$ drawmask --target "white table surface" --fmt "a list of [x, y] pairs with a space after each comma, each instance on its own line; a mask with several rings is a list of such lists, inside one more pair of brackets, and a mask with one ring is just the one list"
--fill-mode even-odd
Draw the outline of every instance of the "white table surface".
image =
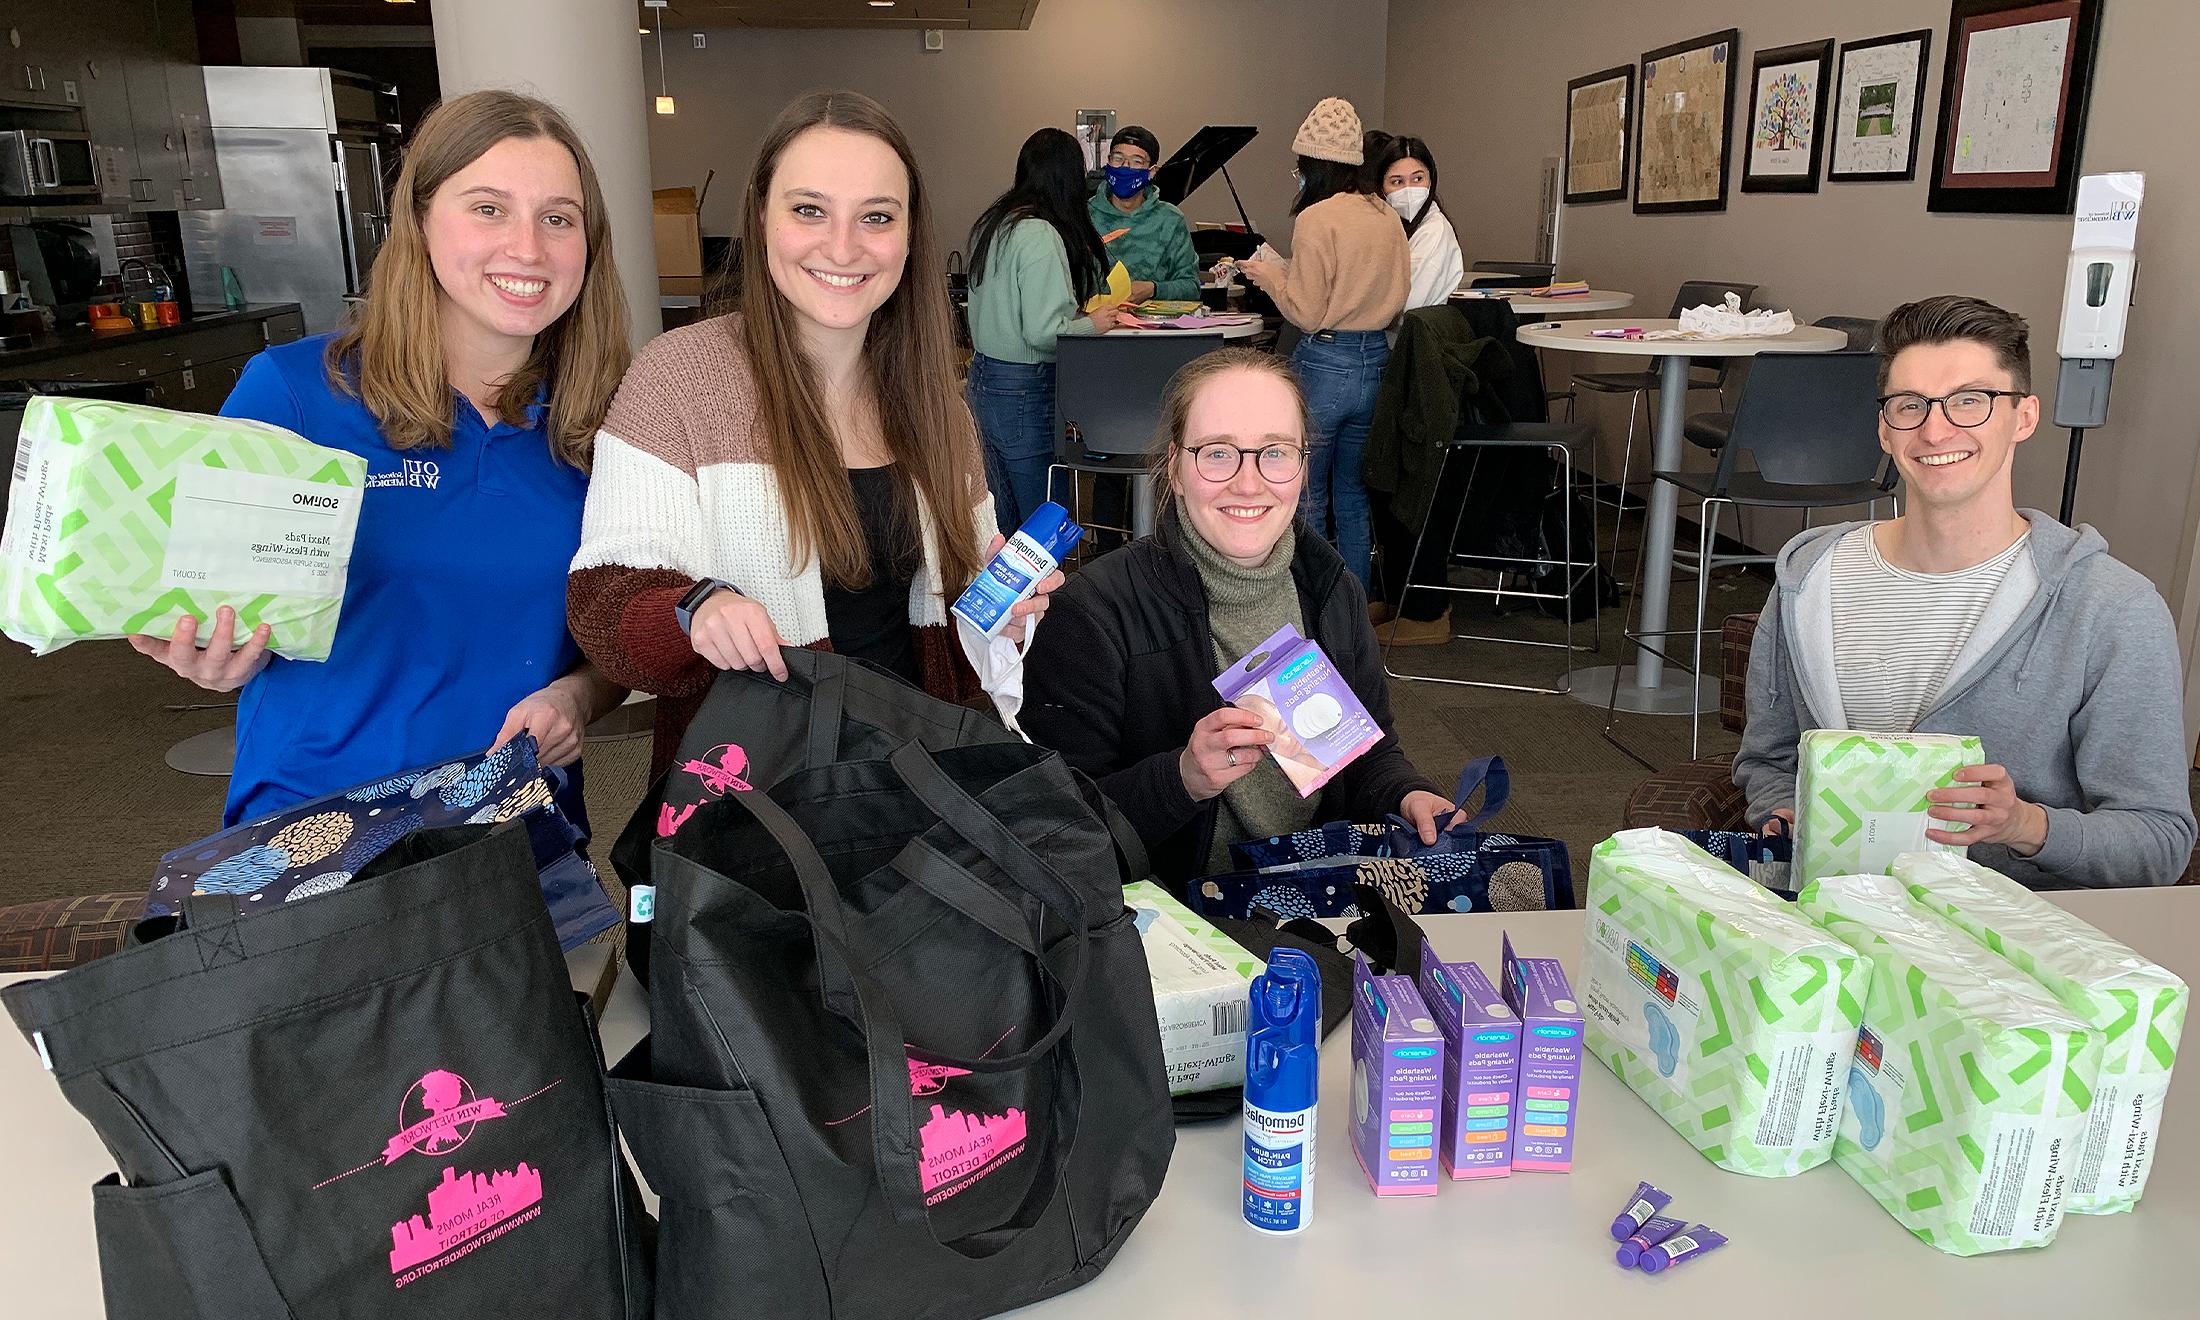
[[[1465, 1316], [1798, 1320], [1966, 1320], [1970, 1317], [2100, 1316], [2143, 1320], [2200, 1315], [2184, 1256], [2200, 1233], [2200, 1077], [2173, 1084], [2146, 1198], [2131, 1215], [2068, 1217], [2050, 1248], [1962, 1260], [1915, 1240], [1832, 1163], [1791, 1179], [1759, 1179], [1725, 1172], [1705, 1160], [1600, 1063], [1585, 1058], [1574, 1171], [1444, 1185], [1434, 1198], [1374, 1198], [1351, 1152], [1349, 1123], [1350, 1025], [1333, 1031], [1323, 1049], [1314, 1224], [1296, 1237], [1269, 1238], [1240, 1221], [1241, 1129], [1232, 1121], [1182, 1128], [1164, 1192], [1105, 1273], [1082, 1289], [1016, 1313], [1036, 1317], [1369, 1317], [1382, 1305], [1406, 1319]], [[2050, 896], [2193, 981], [2200, 981], [2200, 888]], [[1730, 1236], [1730, 1246], [1655, 1277], [1617, 1267], [1607, 1228], [1641, 1179], [1674, 1194], [1673, 1213], [1691, 1216]], [[1573, 912], [1434, 917], [1423, 924], [1446, 959], [1471, 959], [1494, 972], [1501, 930], [1524, 955], [1557, 956], [1577, 975], [1583, 916]]]
[[[1522, 325], [1518, 332], [1519, 341], [1538, 348], [1572, 352], [1656, 358], [1659, 377], [1651, 470], [1678, 471], [1683, 457], [1683, 420], [1687, 410], [1689, 357], [1740, 358], [1767, 352], [1828, 352], [1847, 348], [1847, 336], [1841, 331], [1803, 325], [1782, 336], [1709, 340], [1598, 339], [1592, 333], [1601, 329], [1677, 330], [1676, 318], [1578, 320]], [[1703, 709], [1716, 708], [1716, 677], [1665, 673], [1664, 660], [1652, 647], [1678, 645], [1677, 637], [1652, 638], [1639, 644], [1635, 665], [1575, 670], [1569, 694], [1586, 705], [1603, 706], [1617, 693], [1616, 707], [1636, 713], [1681, 714]], [[1652, 481], [1645, 526], [1644, 561], [1638, 631], [1653, 635], [1667, 629], [1678, 493], [1670, 483]]]
[[[1241, 1131], [1231, 1120], [1182, 1128], [1162, 1195], [1104, 1274], [1081, 1289], [1018, 1313], [1050, 1317], [1362, 1316], [1375, 1298], [1411, 1317], [1505, 1310], [1514, 1315], [1830, 1320], [2099, 1315], [2127, 1320], [2194, 1316], [2182, 1258], [2200, 1232], [2200, 1081], [2172, 1085], [2146, 1199], [2131, 1215], [2068, 1217], [2051, 1248], [1968, 1259], [1947, 1256], [1913, 1239], [1833, 1164], [1787, 1180], [1732, 1175], [1705, 1161], [1601, 1064], [1585, 1058], [1574, 1172], [1443, 1185], [1437, 1197], [1375, 1199], [1359, 1170], [1348, 1140], [1349, 1025], [1332, 1032], [1324, 1048], [1314, 1224], [1295, 1238], [1266, 1238], [1240, 1221]], [[0, 1052], [0, 1240], [9, 1246], [8, 1314], [50, 1320], [94, 1320], [101, 1312], [88, 1186], [113, 1168], [107, 1154], [12, 1030]], [[2200, 888], [2049, 896], [2187, 978], [2200, 982]], [[1674, 1194], [1674, 1209], [1727, 1233], [1732, 1245], [1657, 1277], [1616, 1267], [1607, 1226], [1640, 1179]], [[1583, 915], [1566, 912], [1428, 917], [1423, 922], [1444, 957], [1495, 966], [1501, 931], [1525, 954], [1558, 957], [1577, 975]], [[617, 1060], [646, 1029], [640, 989], [623, 972], [601, 1021], [608, 1057]], [[574, 985], [592, 985], [601, 957], [575, 951]]]
[[[1259, 334], [1263, 328], [1262, 319], [1256, 315], [1247, 321], [1216, 326], [1192, 327], [1152, 327], [1118, 326], [1105, 333], [1111, 336], [1134, 335], [1181, 335], [1221, 333], [1225, 340], [1247, 338]], [[1088, 320], [1081, 329], [1064, 330], [1064, 334], [1092, 334]]]
[[1620, 310], [1633, 306], [1635, 299], [1634, 294], [1614, 290], [1592, 289], [1581, 294], [1556, 297], [1532, 296], [1524, 292], [1506, 295], [1497, 290], [1472, 295], [1463, 290], [1450, 296], [1456, 301], [1481, 301], [1496, 300], [1490, 294], [1498, 294], [1513, 307], [1516, 313], [1524, 317], [1531, 315], [1552, 316]]

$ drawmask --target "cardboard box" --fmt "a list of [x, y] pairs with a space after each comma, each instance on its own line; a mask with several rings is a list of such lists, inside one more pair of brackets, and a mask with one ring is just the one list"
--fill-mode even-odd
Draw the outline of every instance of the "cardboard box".
[[1512, 1168], [1517, 1171], [1570, 1172], [1577, 1121], [1584, 1022], [1562, 966], [1555, 958], [1516, 958], [1507, 934], [1502, 937], [1501, 977], [1506, 1001], [1524, 1025], [1517, 1093], [1521, 1099], [1514, 1113]]
[[1443, 963], [1428, 949], [1424, 953], [1419, 987], [1444, 1037], [1447, 1051], [1439, 1125], [1439, 1162], [1452, 1179], [1506, 1177], [1512, 1171], [1513, 1127], [1521, 1045], [1521, 1022], [1475, 962]]
[[1185, 1094], [1243, 1085], [1251, 979], [1264, 968], [1263, 960], [1184, 907], [1162, 887], [1148, 880], [1124, 886], [1124, 900], [1134, 911], [1146, 955], [1171, 1094]]
[[1359, 1162], [1377, 1196], [1426, 1196], [1438, 1192], [1437, 1125], [1444, 1087], [1444, 1038], [1412, 978], [1396, 974], [1374, 975], [1362, 956], [1355, 955], [1352, 1094], [1353, 1145]]
[[1287, 623], [1212, 682], [1221, 699], [1258, 714], [1275, 740], [1266, 749], [1302, 797], [1311, 797], [1343, 767], [1379, 743], [1384, 733], [1319, 645]]
[[703, 273], [698, 194], [693, 187], [654, 190], [653, 198], [654, 241], [657, 259], [657, 272], [660, 277], [700, 277]]

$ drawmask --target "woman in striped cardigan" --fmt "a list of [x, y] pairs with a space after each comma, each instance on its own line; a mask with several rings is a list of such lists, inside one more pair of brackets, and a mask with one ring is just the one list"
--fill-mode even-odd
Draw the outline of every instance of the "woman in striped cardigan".
[[[946, 605], [999, 545], [975, 428], [954, 376], [944, 271], [919, 173], [905, 136], [876, 101], [849, 92], [810, 94], [787, 107], [766, 136], [745, 195], [738, 311], [660, 336], [635, 359], [604, 421], [569, 591], [570, 628], [587, 656], [616, 681], [660, 696], [652, 774], [665, 768], [718, 669], [748, 668], [786, 677], [781, 644], [834, 650], [876, 662], [938, 697], [967, 700], [979, 687], [951, 632]], [[1045, 607], [1044, 593], [1021, 605], [1010, 634], [1017, 639]]]

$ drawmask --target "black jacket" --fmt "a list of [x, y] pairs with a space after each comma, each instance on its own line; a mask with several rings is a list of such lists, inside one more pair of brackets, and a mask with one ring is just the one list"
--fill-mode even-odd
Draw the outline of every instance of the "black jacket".
[[[1204, 875], [1222, 800], [1194, 803], [1182, 782], [1178, 759], [1197, 720], [1223, 705], [1211, 684], [1221, 669], [1214, 660], [1204, 587], [1174, 517], [1165, 516], [1157, 533], [1093, 561], [1054, 594], [1025, 663], [1027, 701], [1021, 724], [1037, 743], [1059, 750], [1071, 765], [1094, 777], [1141, 833], [1157, 878], [1181, 894], [1190, 880]], [[1368, 620], [1364, 592], [1334, 549], [1301, 521], [1292, 568], [1303, 617], [1311, 633], [1386, 734], [1378, 744], [1339, 772], [1321, 791], [1314, 819], [1379, 822], [1416, 788], [1442, 793], [1409, 764], [1396, 737], [1377, 642]]]

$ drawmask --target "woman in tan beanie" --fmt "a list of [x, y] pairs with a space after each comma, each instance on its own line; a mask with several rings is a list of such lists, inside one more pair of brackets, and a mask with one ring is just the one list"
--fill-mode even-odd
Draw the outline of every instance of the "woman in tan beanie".
[[1274, 300], [1281, 313], [1304, 334], [1290, 361], [1304, 389], [1309, 413], [1309, 469], [1302, 506], [1308, 522], [1334, 540], [1348, 567], [1365, 587], [1371, 572], [1371, 516], [1361, 477], [1362, 452], [1389, 349], [1385, 331], [1404, 309], [1409, 289], [1409, 247], [1395, 212], [1361, 185], [1362, 125], [1351, 104], [1330, 97], [1315, 106], [1293, 140], [1301, 186], [1293, 207], [1292, 260], [1244, 260], [1239, 267]]

